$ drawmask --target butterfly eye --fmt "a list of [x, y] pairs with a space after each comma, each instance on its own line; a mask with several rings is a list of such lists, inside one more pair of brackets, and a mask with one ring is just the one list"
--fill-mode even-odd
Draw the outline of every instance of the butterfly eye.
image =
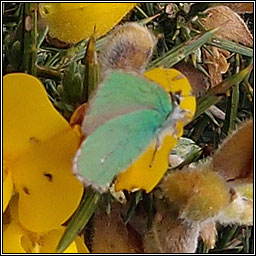
[[179, 105], [180, 105], [181, 91], [178, 91], [174, 93], [170, 93], [171, 97], [173, 101], [174, 102], [178, 104]]

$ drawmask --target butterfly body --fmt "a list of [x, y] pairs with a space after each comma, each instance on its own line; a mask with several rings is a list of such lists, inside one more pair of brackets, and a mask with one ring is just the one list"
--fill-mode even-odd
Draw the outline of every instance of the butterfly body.
[[117, 70], [108, 74], [89, 102], [89, 107], [82, 124], [82, 131], [87, 136], [77, 153], [74, 160], [74, 172], [78, 178], [86, 185], [91, 185], [101, 192], [106, 192], [113, 180], [118, 174], [123, 172], [142, 155], [150, 144], [155, 140], [161, 145], [161, 139], [167, 131], [175, 135], [175, 130], [176, 118], [180, 118], [182, 111], [166, 91], [155, 83], [143, 77], [136, 74]]

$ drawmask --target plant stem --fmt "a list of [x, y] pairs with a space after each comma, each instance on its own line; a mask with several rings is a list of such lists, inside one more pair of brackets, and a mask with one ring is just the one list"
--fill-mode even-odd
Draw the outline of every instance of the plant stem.
[[49, 67], [36, 66], [37, 70], [37, 75], [40, 77], [48, 78], [58, 82], [62, 80], [63, 74], [59, 71], [53, 69], [47, 68]]
[[35, 3], [25, 3], [24, 14], [24, 41], [23, 62], [23, 71], [32, 75], [36, 76], [36, 71], [37, 49], [36, 45], [37, 39], [37, 4]]

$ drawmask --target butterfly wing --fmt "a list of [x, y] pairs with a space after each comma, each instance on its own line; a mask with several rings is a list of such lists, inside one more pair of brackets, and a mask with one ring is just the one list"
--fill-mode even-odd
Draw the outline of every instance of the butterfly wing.
[[78, 151], [74, 160], [74, 172], [80, 180], [81, 180], [87, 185], [91, 185], [98, 190], [102, 192], [106, 191], [116, 175], [125, 170], [143, 153], [159, 131], [159, 128], [166, 118], [156, 110], [139, 110], [134, 112], [119, 116], [103, 124], [87, 137]]
[[120, 71], [113, 71], [107, 76], [99, 87], [94, 96], [90, 99], [88, 112], [83, 122], [82, 127], [83, 132], [88, 135], [98, 127], [111, 119], [135, 111], [149, 109], [158, 111], [161, 115], [166, 116], [171, 112], [172, 108], [171, 98], [169, 96], [162, 88], [155, 83], [145, 79], [141, 76], [131, 73], [127, 73]]

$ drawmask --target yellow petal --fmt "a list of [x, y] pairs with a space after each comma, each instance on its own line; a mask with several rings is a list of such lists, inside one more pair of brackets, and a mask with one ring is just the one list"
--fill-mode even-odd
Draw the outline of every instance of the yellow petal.
[[166, 171], [168, 167], [169, 163], [169, 154], [172, 148], [176, 145], [177, 141], [173, 136], [167, 135], [163, 140], [161, 148], [155, 152], [156, 148], [156, 141], [152, 143], [146, 151], [141, 155], [137, 161], [133, 164], [124, 172], [119, 175], [116, 182], [115, 189], [118, 191], [122, 190], [126, 190], [131, 191], [139, 189], [143, 189], [149, 192], [156, 186]]
[[74, 177], [72, 171], [72, 159], [79, 143], [79, 136], [69, 125], [65, 119], [58, 113], [49, 100], [42, 84], [39, 80], [32, 76], [25, 74], [8, 74], [4, 78], [4, 112], [4, 140], [3, 144], [4, 148], [4, 153], [11, 161], [13, 181], [20, 195], [19, 202], [19, 215], [21, 224], [29, 230], [36, 232], [44, 232], [57, 228], [70, 217], [77, 207], [82, 196], [83, 188], [81, 184]]
[[12, 197], [12, 198], [9, 205], [10, 212], [10, 223], [6, 225], [3, 234], [3, 249], [4, 253], [25, 253], [27, 252], [23, 246], [22, 241], [26, 235], [24, 230], [20, 225], [18, 219], [18, 213], [17, 206], [18, 200], [18, 196], [17, 194]]
[[76, 246], [79, 254], [80, 253], [89, 253], [89, 251], [83, 240], [80, 236], [77, 236], [75, 240]]
[[16, 222], [12, 223], [6, 227], [3, 233], [3, 252], [6, 253], [26, 253], [26, 252], [23, 247], [22, 244], [21, 240], [24, 235], [24, 233], [22, 229]]
[[13, 180], [20, 195], [19, 204], [19, 216], [21, 224], [27, 229], [36, 232], [45, 232], [54, 229], [58, 229], [62, 223], [66, 221], [71, 216], [78, 206], [83, 192], [83, 188], [80, 182], [73, 176], [72, 169], [72, 159], [76, 151], [79, 139], [76, 133], [71, 129], [58, 134], [46, 141], [37, 143], [29, 150], [20, 156], [13, 164]]
[[9, 205], [10, 211], [11, 222], [14, 222], [19, 223], [18, 211], [18, 207], [19, 195], [17, 194], [15, 194], [12, 198]]
[[10, 171], [8, 171], [6, 162], [4, 160], [3, 165], [3, 212], [4, 212], [10, 200], [12, 195], [13, 187], [12, 176]]
[[[56, 246], [58, 245], [59, 241], [63, 234], [65, 230], [64, 226], [57, 230], [52, 230], [46, 233], [33, 233], [25, 229], [20, 225], [18, 217], [18, 206], [19, 196], [16, 194], [12, 199], [10, 203], [10, 207], [11, 223], [6, 225], [4, 231], [4, 252], [9, 253], [55, 253]], [[88, 249], [79, 235], [75, 240], [63, 253], [88, 253]]]
[[49, 25], [50, 35], [59, 39], [60, 40], [71, 43], [75, 43], [81, 40], [89, 37], [94, 32], [94, 28], [96, 28], [96, 36], [102, 36], [114, 27], [137, 3], [42, 3], [39, 8], [41, 15], [46, 21]]
[[14, 73], [4, 76], [3, 81], [3, 150], [8, 159], [14, 159], [21, 153], [32, 148], [35, 143], [42, 142], [63, 131], [70, 129], [69, 125], [65, 119], [60, 115], [49, 100], [43, 85], [40, 81], [31, 75], [20, 73]]
[[180, 98], [180, 108], [185, 111], [185, 114], [187, 118], [183, 121], [184, 125], [193, 118], [194, 114], [196, 110], [196, 100], [194, 96], [192, 94], [192, 88], [188, 80], [182, 73], [175, 69], [155, 68], [144, 73], [145, 76], [150, 79], [154, 81], [164, 88], [167, 92], [176, 93], [178, 93]]
[[[44, 238], [44, 241], [42, 246], [40, 249], [40, 253], [56, 253], [56, 249], [59, 242], [65, 230], [64, 226], [62, 229], [54, 230], [49, 231]], [[69, 246], [63, 253], [78, 253], [78, 250], [75, 242], [72, 242]]]

